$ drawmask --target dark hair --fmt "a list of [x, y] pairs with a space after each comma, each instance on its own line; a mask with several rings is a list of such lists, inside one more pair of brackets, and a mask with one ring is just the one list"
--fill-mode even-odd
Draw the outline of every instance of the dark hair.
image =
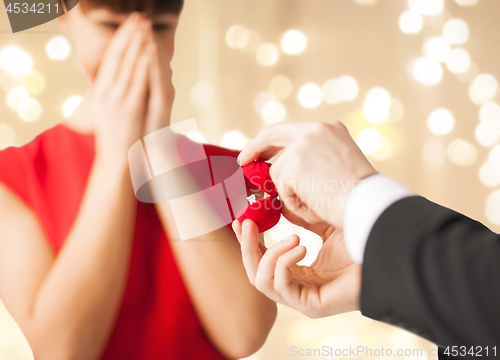
[[181, 12], [184, 0], [79, 0], [65, 0], [68, 11], [74, 7], [79, 2], [84, 11], [87, 11], [91, 9], [104, 8], [117, 13], [130, 13], [135, 11], [144, 12], [151, 14], [158, 13], [173, 13], [177, 14]]

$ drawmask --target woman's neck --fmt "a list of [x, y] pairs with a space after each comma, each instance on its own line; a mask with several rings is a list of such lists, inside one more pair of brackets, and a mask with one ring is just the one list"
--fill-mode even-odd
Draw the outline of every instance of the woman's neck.
[[69, 129], [82, 134], [93, 134], [94, 132], [94, 128], [93, 124], [89, 122], [83, 123], [76, 120], [70, 117], [62, 122], [61, 124]]
[[[62, 122], [62, 125], [76, 132], [84, 134], [93, 134], [95, 129], [94, 120], [89, 118], [86, 114], [82, 114], [81, 109], [77, 107], [73, 114]], [[88, 95], [86, 92], [82, 101], [83, 102]]]

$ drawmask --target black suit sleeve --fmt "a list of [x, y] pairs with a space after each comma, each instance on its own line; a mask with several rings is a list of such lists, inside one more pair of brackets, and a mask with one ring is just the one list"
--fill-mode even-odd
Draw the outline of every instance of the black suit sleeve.
[[[412, 196], [398, 201], [390, 206], [379, 218], [370, 232], [364, 254], [360, 306], [363, 315], [404, 328], [441, 346], [464, 346], [469, 350], [471, 346], [489, 346], [489, 358], [493, 358], [491, 348], [497, 346], [497, 358], [500, 358], [500, 236], [480, 223], [452, 210], [445, 208], [419, 196]], [[471, 355], [457, 358], [477, 358]], [[482, 358], [486, 357], [483, 349]]]

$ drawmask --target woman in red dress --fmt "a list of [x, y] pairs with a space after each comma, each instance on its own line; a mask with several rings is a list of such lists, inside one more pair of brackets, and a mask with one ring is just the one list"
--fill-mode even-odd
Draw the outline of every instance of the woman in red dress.
[[[140, 203], [135, 199], [130, 176], [127, 155], [130, 146], [145, 135], [169, 125], [169, 116], [174, 95], [169, 64], [173, 54], [175, 29], [182, 4], [181, 0], [132, 1], [118, 0], [81, 0], [77, 6], [58, 20], [61, 27], [74, 40], [80, 64], [89, 79], [89, 88], [81, 104], [71, 118], [41, 134], [28, 144], [19, 148], [12, 147], [0, 152], [0, 295], [9, 311], [21, 328], [38, 360], [148, 359], [217, 359], [246, 357], [261, 347], [275, 320], [277, 307], [249, 283], [242, 263], [238, 242], [229, 226], [208, 235], [215, 241], [168, 241], [176, 237], [168, 205]], [[212, 146], [205, 146], [207, 155], [237, 156], [235, 152]]]

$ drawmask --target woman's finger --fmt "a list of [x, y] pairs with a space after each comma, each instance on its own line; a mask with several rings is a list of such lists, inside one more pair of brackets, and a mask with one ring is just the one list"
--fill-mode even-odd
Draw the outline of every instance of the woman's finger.
[[115, 89], [119, 89], [125, 95], [132, 87], [132, 83], [134, 72], [139, 60], [141, 54], [144, 53], [146, 45], [145, 41], [147, 32], [151, 26], [146, 22], [143, 21], [137, 32], [133, 34], [131, 39], [124, 54], [124, 56], [119, 67], [119, 72], [115, 81], [116, 86]]
[[241, 247], [243, 263], [248, 275], [249, 280], [252, 285], [255, 285], [255, 280], [260, 261], [261, 261], [262, 255], [259, 249], [259, 233], [257, 225], [251, 220], [246, 219], [243, 223], [240, 238]]
[[234, 220], [232, 224], [232, 228], [236, 235], [237, 239], [241, 245], [241, 225], [239, 221], [238, 220]]
[[173, 91], [173, 85], [169, 95], [165, 88], [169, 82], [171, 85], [171, 75], [167, 77], [164, 66], [171, 66], [168, 64], [162, 64], [162, 56], [161, 49], [153, 37], [151, 41], [154, 51], [149, 73], [150, 94], [148, 108], [148, 115], [145, 134], [149, 134], [166, 126], [169, 124], [168, 120], [171, 116], [168, 112], [170, 108], [168, 96], [172, 96]]
[[258, 290], [270, 297], [274, 292], [274, 274], [277, 260], [282, 255], [299, 244], [299, 237], [294, 234], [279, 242], [267, 250], [260, 262], [255, 279], [255, 285]]
[[151, 61], [152, 55], [152, 49], [146, 46], [146, 50], [140, 55], [135, 67], [131, 82], [130, 89], [127, 95], [127, 102], [139, 102], [143, 105], [140, 111], [146, 111], [146, 97], [148, 93], [148, 68]]
[[153, 60], [151, 66], [149, 75], [150, 77], [150, 85], [153, 93], [161, 94], [163, 91], [163, 72], [161, 64], [159, 49], [154, 39], [152, 39], [152, 42], [155, 47], [155, 53], [156, 57]]
[[100, 85], [106, 88], [113, 84], [117, 76], [119, 70], [119, 66], [127, 47], [127, 45], [132, 34], [139, 28], [141, 16], [139, 13], [133, 12], [127, 19], [117, 30], [107, 47], [100, 64], [96, 78], [95, 83]]

